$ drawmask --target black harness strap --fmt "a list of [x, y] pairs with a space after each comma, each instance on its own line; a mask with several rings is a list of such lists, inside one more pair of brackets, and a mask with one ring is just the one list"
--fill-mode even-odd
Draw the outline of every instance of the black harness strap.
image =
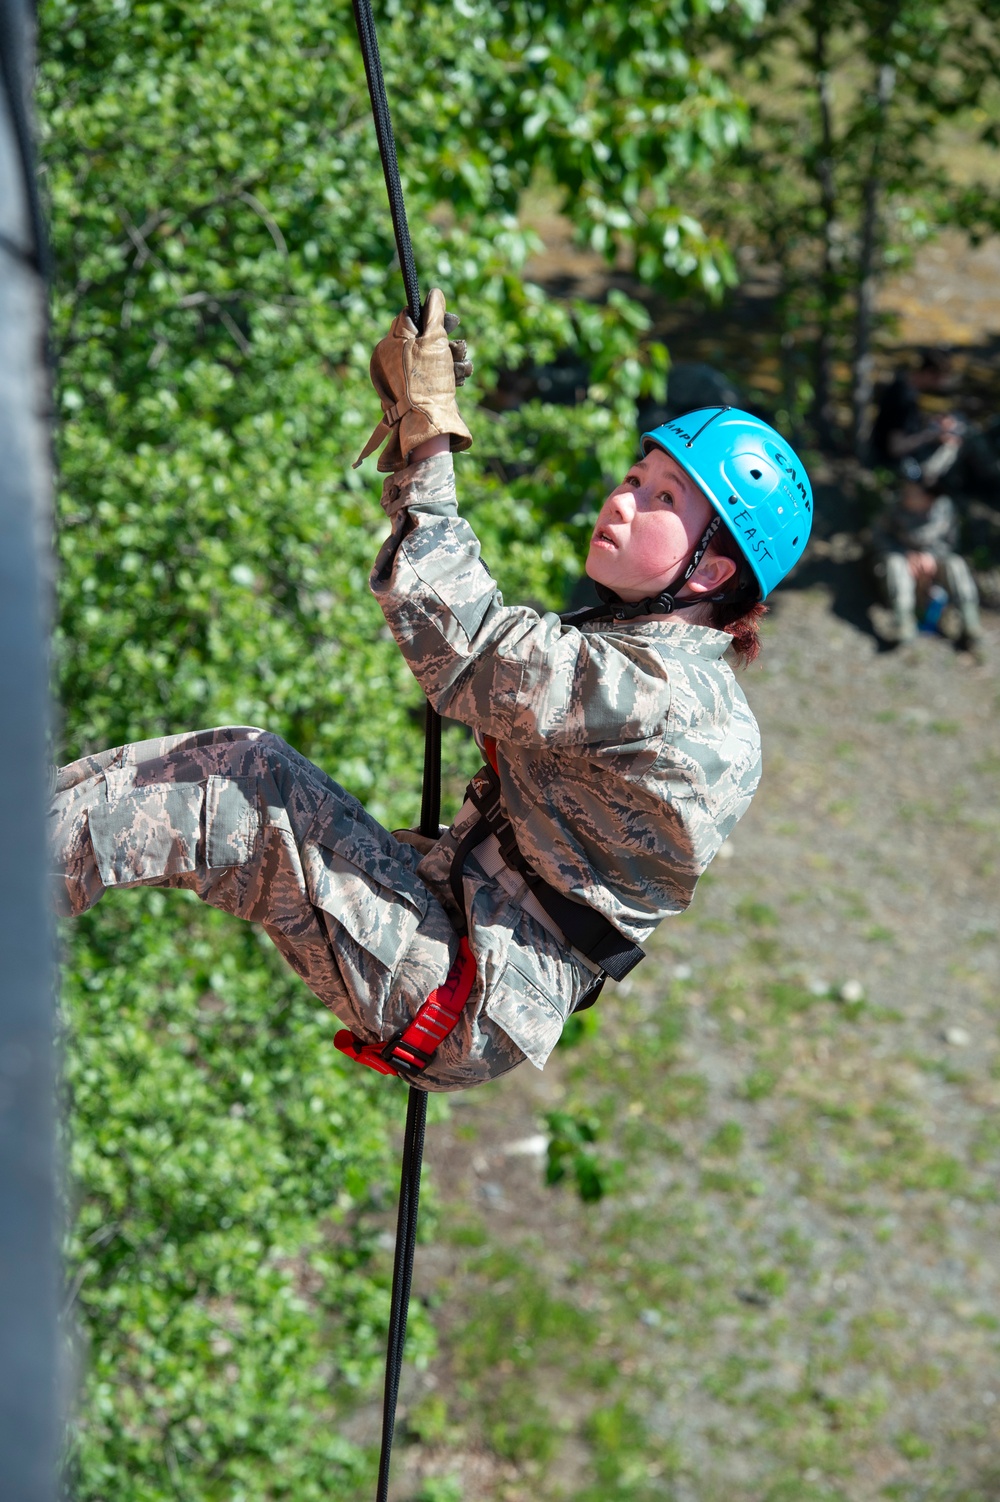
[[[376, 1502], [387, 1502], [391, 1452], [412, 1278], [427, 1105], [426, 1091], [409, 1086], [397, 1224], [384, 1393], [382, 1438]], [[375, 27], [370, 0], [353, 0], [353, 8], [364, 64], [399, 259], [410, 316], [418, 330], [421, 325], [421, 301]], [[420, 833], [437, 838], [440, 829], [441, 719], [428, 702], [426, 708], [424, 765]]]
[[608, 919], [584, 903], [570, 898], [547, 882], [533, 868], [519, 849], [513, 828], [503, 808], [499, 776], [488, 763], [474, 777], [467, 790], [467, 797], [475, 806], [479, 815], [456, 849], [451, 865], [450, 882], [458, 911], [464, 914], [466, 910], [463, 882], [463, 867], [468, 854], [491, 834], [496, 835], [501, 855], [507, 865], [521, 876], [543, 909], [559, 927], [570, 944], [613, 979], [620, 982], [644, 957], [644, 951], [622, 935]]

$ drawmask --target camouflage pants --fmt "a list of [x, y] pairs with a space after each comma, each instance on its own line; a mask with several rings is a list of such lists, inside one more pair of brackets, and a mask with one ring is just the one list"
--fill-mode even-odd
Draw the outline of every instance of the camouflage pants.
[[[890, 550], [880, 561], [880, 571], [884, 578], [887, 596], [902, 639], [913, 637], [917, 628], [917, 587], [904, 553]], [[971, 571], [963, 558], [956, 553], [947, 553], [938, 560], [937, 577], [944, 586], [960, 617], [963, 631], [972, 637], [978, 636], [981, 630], [977, 589]]]
[[[430, 991], [445, 979], [457, 952], [457, 936], [443, 904], [417, 874], [418, 851], [391, 836], [336, 782], [274, 735], [254, 728], [226, 727], [129, 744], [70, 764], [58, 772], [51, 813], [58, 906], [63, 913], [82, 914], [111, 886], [185, 887], [216, 908], [259, 923], [311, 991], [367, 1042], [384, 1041], [403, 1028]], [[524, 1060], [524, 1054], [485, 1012], [482, 987], [477, 984], [462, 1019], [420, 1081], [430, 1090], [460, 1090], [500, 1075]]]

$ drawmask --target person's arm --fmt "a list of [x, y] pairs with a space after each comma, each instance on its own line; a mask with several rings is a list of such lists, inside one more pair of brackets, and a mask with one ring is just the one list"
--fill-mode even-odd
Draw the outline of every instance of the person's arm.
[[415, 464], [426, 458], [430, 458], [450, 452], [450, 436], [441, 434], [427, 440], [412, 451], [410, 463]]
[[386, 480], [382, 501], [393, 530], [379, 554], [369, 583], [404, 657], [435, 709], [497, 739], [527, 745], [563, 745], [597, 756], [630, 744], [645, 745], [666, 727], [670, 693], [660, 653], [639, 639], [629, 646], [628, 655], [603, 637], [563, 625], [556, 614], [541, 615], [527, 607], [505, 607], [497, 585], [481, 559], [479, 541], [457, 508], [452, 454], [438, 452], [420, 460]]
[[891, 430], [887, 436], [886, 445], [888, 452], [892, 458], [899, 459], [911, 454], [928, 443], [940, 438], [940, 430], [938, 424], [934, 423], [916, 433], [909, 434], [899, 429]]
[[380, 552], [369, 582], [402, 653], [435, 709], [498, 739], [532, 745], [546, 743], [621, 750], [623, 742], [648, 743], [665, 725], [670, 696], [660, 655], [638, 642], [627, 657], [601, 639], [564, 627], [557, 616], [522, 608], [507, 608], [481, 556], [477, 538], [457, 510], [452, 452], [471, 441], [456, 404], [456, 386], [472, 370], [463, 341], [447, 341], [453, 322], [440, 291], [430, 291], [420, 335], [403, 313], [372, 356], [372, 377], [386, 414], [366, 450], [391, 433], [378, 467], [395, 471], [383, 488], [383, 506], [392, 521], [392, 532]]
[[941, 477], [951, 469], [957, 459], [961, 446], [961, 438], [958, 434], [946, 431], [942, 441], [932, 455], [921, 463], [921, 472], [924, 483], [933, 487]]

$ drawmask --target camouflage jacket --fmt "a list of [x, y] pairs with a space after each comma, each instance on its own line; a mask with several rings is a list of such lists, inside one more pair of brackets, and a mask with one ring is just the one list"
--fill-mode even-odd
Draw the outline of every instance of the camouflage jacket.
[[885, 512], [875, 528], [875, 546], [885, 554], [901, 550], [905, 553], [933, 553], [936, 558], [952, 552], [958, 538], [958, 521], [951, 496], [935, 496], [926, 512], [909, 511], [897, 499]]
[[874, 533], [875, 546], [880, 551], [926, 552], [941, 557], [954, 550], [957, 540], [957, 518], [953, 502], [946, 494], [935, 497], [926, 513], [911, 512], [898, 500], [893, 503], [879, 520]]
[[[458, 513], [452, 457], [446, 455], [418, 462], [386, 479], [382, 502], [393, 525], [369, 580], [388, 624], [419, 684], [438, 711], [496, 739], [504, 802], [522, 853], [551, 885], [602, 913], [628, 938], [641, 944], [664, 917], [687, 908], [698, 879], [751, 801], [761, 770], [759, 729], [723, 655], [731, 639], [724, 633], [675, 619], [567, 626], [555, 615], [505, 605], [471, 528]], [[421, 873], [436, 884], [443, 880], [454, 839], [450, 836], [422, 863]]]

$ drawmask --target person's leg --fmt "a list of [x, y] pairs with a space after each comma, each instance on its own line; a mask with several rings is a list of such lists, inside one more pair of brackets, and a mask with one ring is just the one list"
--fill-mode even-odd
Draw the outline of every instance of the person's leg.
[[[223, 728], [145, 741], [82, 759], [58, 772], [52, 805], [53, 843], [60, 910], [81, 914], [113, 886], [146, 885], [189, 888], [211, 905], [260, 924], [309, 988], [366, 1042], [385, 1041], [406, 1025], [427, 995], [445, 979], [457, 951], [457, 936], [443, 907], [415, 873], [420, 853], [396, 841], [338, 784], [276, 736], [250, 727]], [[463, 1029], [428, 1073], [426, 1084], [433, 1089], [461, 1089], [511, 1069], [524, 1056], [483, 1011], [478, 982]]]
[[981, 635], [981, 625], [978, 594], [974, 579], [966, 561], [960, 555], [952, 553], [945, 556], [939, 567], [939, 571], [952, 602], [958, 611], [962, 625], [962, 640], [967, 643], [976, 643]]
[[884, 557], [884, 575], [888, 601], [893, 613], [899, 642], [911, 642], [917, 634], [916, 607], [916, 586], [904, 554], [897, 552], [887, 552]]
[[[395, 973], [429, 904], [429, 894], [415, 873], [416, 855], [386, 833], [345, 790], [277, 737], [250, 727], [223, 728], [134, 743], [73, 764], [58, 773], [53, 804], [53, 847], [62, 887], [62, 909], [76, 915], [95, 903], [107, 888], [146, 885], [189, 888], [210, 905], [261, 924], [317, 996], [343, 1013], [345, 993], [365, 993], [367, 1021], [378, 1031]], [[448, 966], [446, 943], [439, 958], [446, 974]], [[448, 938], [446, 916], [436, 927]]]

